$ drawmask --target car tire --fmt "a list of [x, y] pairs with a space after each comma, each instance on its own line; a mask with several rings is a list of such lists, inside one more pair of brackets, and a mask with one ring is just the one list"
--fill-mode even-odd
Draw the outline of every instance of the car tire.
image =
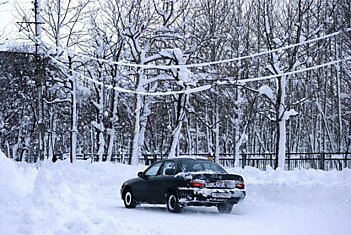
[[219, 204], [218, 203], [217, 208], [220, 213], [228, 214], [231, 213], [233, 208], [234, 204], [230, 203], [225, 203], [221, 204]]
[[179, 201], [177, 195], [174, 193], [171, 193], [167, 194], [166, 200], [167, 206], [167, 210], [172, 213], [177, 213], [181, 212], [181, 208], [182, 209], [179, 203]]
[[124, 194], [123, 199], [125, 207], [130, 209], [131, 208], [135, 208], [137, 205], [137, 203], [134, 198], [132, 191], [130, 189], [126, 189]]

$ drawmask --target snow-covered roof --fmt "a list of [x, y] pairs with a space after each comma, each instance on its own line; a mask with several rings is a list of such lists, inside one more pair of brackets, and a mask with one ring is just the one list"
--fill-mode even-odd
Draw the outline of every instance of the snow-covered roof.
[[169, 158], [170, 159], [177, 159], [184, 158], [195, 159], [193, 160], [199, 159], [208, 160], [208, 158], [206, 157], [199, 156], [185, 155], [181, 155], [177, 157]]
[[8, 47], [6, 43], [4, 42], [0, 42], [0, 51], [7, 51], [8, 49]]
[[34, 53], [34, 45], [30, 43], [30, 44], [24, 42], [20, 42], [8, 40], [0, 40], [0, 52], [4, 52], [11, 51], [25, 53]]

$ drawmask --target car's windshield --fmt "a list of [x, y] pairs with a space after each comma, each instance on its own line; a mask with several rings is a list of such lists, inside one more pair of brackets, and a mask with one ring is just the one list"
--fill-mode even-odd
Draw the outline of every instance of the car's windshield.
[[185, 159], [180, 161], [183, 173], [184, 172], [206, 172], [225, 173], [223, 174], [227, 173], [221, 166], [211, 161], [205, 160]]

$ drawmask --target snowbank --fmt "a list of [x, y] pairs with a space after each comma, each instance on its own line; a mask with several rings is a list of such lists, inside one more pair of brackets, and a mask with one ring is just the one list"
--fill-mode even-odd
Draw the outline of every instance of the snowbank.
[[333, 234], [329, 232], [334, 230], [336, 234], [350, 234], [348, 215], [351, 210], [351, 187], [349, 183], [351, 179], [351, 170], [339, 171], [294, 170], [289, 172], [271, 170], [263, 171], [248, 167], [244, 169], [229, 169], [229, 171], [243, 175], [246, 183], [248, 196], [243, 202], [235, 207], [232, 215], [221, 215], [213, 208], [188, 208], [182, 214], [176, 215], [167, 213], [165, 206], [152, 207], [146, 206], [140, 206], [133, 210], [125, 209], [119, 194], [120, 186], [125, 180], [136, 176], [137, 172], [143, 170], [145, 166], [132, 166], [108, 163], [94, 163], [79, 161], [74, 164], [64, 161], [59, 161], [54, 164], [50, 162], [43, 163], [38, 170], [32, 165], [16, 163], [8, 159], [1, 152], [0, 157], [0, 231], [4, 234], [48, 234], [52, 235], [85, 234], [144, 234], [194, 234], [193, 225], [197, 225], [198, 234], [232, 233], [236, 230], [250, 234]]
[[296, 169], [292, 171], [285, 171], [279, 170], [275, 171], [270, 167], [265, 171], [261, 171], [257, 168], [247, 167], [244, 169], [228, 170], [242, 175], [246, 182], [248, 195], [246, 204], [259, 205], [264, 209], [268, 206], [276, 209], [288, 207], [292, 207], [299, 208], [307, 205], [312, 208], [331, 207], [341, 207], [351, 209], [351, 196], [351, 184], [347, 182], [351, 181], [351, 169], [345, 169], [342, 171], [330, 171], [314, 170]]
[[0, 198], [0, 202], [10, 200], [14, 198], [16, 199], [22, 197], [31, 190], [31, 186], [33, 179], [33, 172], [29, 175], [19, 169], [14, 161], [6, 157], [4, 153], [0, 149], [0, 187], [1, 191]]

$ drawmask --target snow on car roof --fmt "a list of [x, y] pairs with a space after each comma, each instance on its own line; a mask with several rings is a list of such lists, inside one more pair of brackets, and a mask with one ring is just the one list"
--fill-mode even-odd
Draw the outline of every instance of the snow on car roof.
[[187, 159], [202, 160], [210, 160], [206, 157], [198, 156], [185, 155], [181, 155], [181, 156], [170, 158], [171, 159]]

